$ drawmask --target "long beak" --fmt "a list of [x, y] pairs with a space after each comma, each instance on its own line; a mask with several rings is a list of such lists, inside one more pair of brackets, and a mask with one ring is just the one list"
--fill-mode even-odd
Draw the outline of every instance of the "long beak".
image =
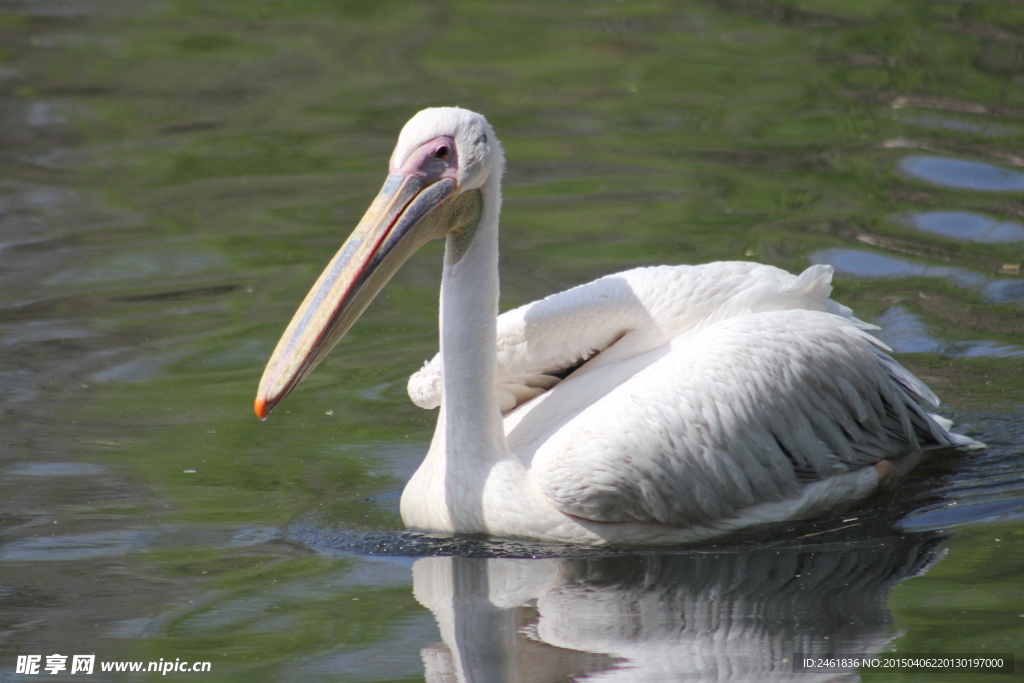
[[450, 229], [444, 225], [447, 211], [430, 213], [455, 193], [458, 184], [450, 178], [443, 178], [429, 185], [416, 174], [392, 173], [358, 225], [313, 286], [283, 334], [264, 371], [254, 406], [257, 417], [265, 419], [274, 406], [322, 361], [407, 258], [427, 241], [443, 236]]

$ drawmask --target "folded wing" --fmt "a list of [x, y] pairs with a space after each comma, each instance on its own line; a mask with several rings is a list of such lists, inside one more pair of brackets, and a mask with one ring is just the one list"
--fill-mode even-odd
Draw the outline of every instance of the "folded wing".
[[[832, 267], [816, 265], [796, 276], [775, 267], [743, 262], [720, 262], [694, 266], [664, 266], [640, 268], [605, 277], [501, 314], [498, 319], [498, 392], [502, 410], [506, 413], [553, 387], [583, 364], [615, 346], [612, 358], [602, 358], [602, 363], [648, 352], [687, 332], [733, 316], [759, 311], [797, 308], [831, 312], [852, 319], [849, 309], [830, 300]], [[442, 399], [440, 353], [409, 379], [408, 392], [415, 405], [429, 409], [438, 407]]]
[[[815, 311], [792, 310], [759, 313], [730, 318], [672, 343], [662, 356], [533, 442], [531, 477], [556, 508], [571, 515], [598, 521], [646, 521], [681, 526], [731, 517], [744, 507], [796, 495], [805, 484], [928, 447], [953, 445], [954, 439], [922, 410], [920, 402], [935, 403], [934, 394], [878, 348], [868, 334], [843, 317]], [[588, 392], [585, 376], [577, 387], [571, 378], [551, 391], [551, 401], [560, 393]]]

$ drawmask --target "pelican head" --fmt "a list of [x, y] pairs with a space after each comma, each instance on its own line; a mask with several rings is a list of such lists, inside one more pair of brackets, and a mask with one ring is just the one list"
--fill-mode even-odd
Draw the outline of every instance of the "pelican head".
[[430, 108], [417, 113], [403, 128], [389, 164], [389, 176], [367, 212], [311, 289], [278, 342], [261, 379], [254, 408], [261, 420], [325, 357], [409, 256], [428, 241], [471, 231], [480, 219], [483, 201], [480, 190], [485, 184], [499, 182], [503, 166], [503, 154], [490, 126], [482, 115], [458, 108]]

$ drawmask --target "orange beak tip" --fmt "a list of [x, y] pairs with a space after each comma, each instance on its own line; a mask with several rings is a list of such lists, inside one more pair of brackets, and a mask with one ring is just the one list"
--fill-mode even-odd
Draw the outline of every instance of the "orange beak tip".
[[261, 421], [266, 419], [268, 417], [270, 409], [267, 403], [266, 395], [261, 394], [257, 396], [254, 405], [254, 410], [255, 414]]

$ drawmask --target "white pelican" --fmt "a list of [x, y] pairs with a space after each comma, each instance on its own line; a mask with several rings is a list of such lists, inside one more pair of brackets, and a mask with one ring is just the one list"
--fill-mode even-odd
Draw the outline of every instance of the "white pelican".
[[948, 432], [949, 422], [925, 414], [918, 402], [938, 405], [932, 391], [884, 353], [849, 309], [829, 299], [832, 268], [817, 265], [796, 276], [771, 266], [738, 262], [640, 268], [606, 277], [498, 316], [498, 230], [504, 155], [485, 117], [459, 108], [431, 108], [416, 114], [401, 131], [381, 193], [310, 291], [278, 343], [261, 380], [254, 411], [262, 420], [326, 355], [405, 260], [427, 240], [446, 238], [441, 290], [439, 355], [409, 380], [409, 394], [417, 406], [440, 408], [436, 431], [426, 457], [401, 496], [401, 515], [408, 527], [432, 532], [476, 533], [584, 544], [664, 545], [701, 540], [754, 525], [806, 516], [867, 495], [889, 476], [910, 470], [927, 450], [970, 441]]

